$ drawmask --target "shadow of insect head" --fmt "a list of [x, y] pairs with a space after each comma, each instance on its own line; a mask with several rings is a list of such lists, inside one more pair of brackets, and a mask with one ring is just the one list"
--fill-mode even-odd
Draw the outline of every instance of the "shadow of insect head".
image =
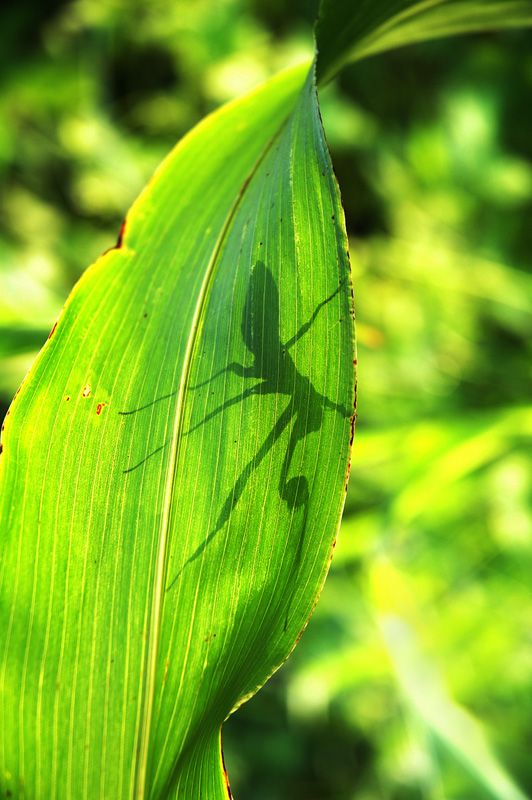
[[[280, 496], [291, 510], [303, 508], [303, 532], [308, 511], [309, 485], [305, 475], [289, 476], [290, 467], [297, 446], [309, 433], [320, 430], [326, 408], [347, 418], [351, 417], [351, 412], [343, 406], [332, 402], [314, 388], [309, 378], [299, 372], [289, 350], [308, 332], [322, 308], [340, 292], [341, 285], [326, 299], [318, 305], [308, 322], [304, 323], [294, 336], [284, 344], [279, 338], [280, 324], [279, 293], [271, 271], [259, 260], [252, 271], [244, 306], [241, 330], [244, 343], [253, 357], [253, 363], [247, 367], [234, 361], [207, 380], [190, 388], [195, 390], [207, 385], [229, 371], [242, 378], [255, 379], [255, 383], [237, 396], [227, 400], [212, 411], [199, 423], [188, 430], [187, 435], [208, 422], [226, 409], [256, 395], [287, 395], [290, 400], [254, 457], [244, 466], [223, 505], [213, 530], [189, 558], [182, 569], [200, 555], [229, 519], [232, 510], [240, 499], [251, 476], [272, 448], [285, 429], [293, 422], [281, 469], [278, 490]], [[168, 586], [167, 590], [171, 588], [181, 573], [181, 569]], [[300, 539], [299, 550], [303, 547]]]

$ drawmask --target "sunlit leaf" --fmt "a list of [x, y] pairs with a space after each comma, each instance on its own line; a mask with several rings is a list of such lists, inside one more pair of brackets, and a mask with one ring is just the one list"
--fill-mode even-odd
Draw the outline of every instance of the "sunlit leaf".
[[0, 467], [0, 507], [2, 536], [0, 685], [1, 689], [0, 793], [38, 798], [228, 797], [220, 749], [220, 727], [227, 716], [265, 681], [291, 651], [313, 608], [328, 566], [344, 501], [349, 459], [354, 396], [352, 296], [342, 210], [319, 118], [313, 72], [306, 63], [203, 121], [172, 153], [128, 214], [118, 245], [100, 258], [79, 282], [6, 418]]

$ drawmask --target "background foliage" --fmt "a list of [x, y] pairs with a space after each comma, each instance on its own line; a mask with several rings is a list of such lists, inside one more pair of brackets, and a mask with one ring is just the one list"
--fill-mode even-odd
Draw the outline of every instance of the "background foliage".
[[[532, 33], [467, 37], [408, 48], [357, 64], [321, 93], [322, 113], [347, 214], [356, 293], [359, 348], [359, 415], [346, 512], [329, 579], [313, 619], [290, 660], [224, 728], [226, 760], [234, 794], [240, 800], [380, 800], [518, 798], [532, 795], [530, 747], [532, 740], [531, 466], [532, 180]], [[80, 0], [45, 4], [22, 0], [7, 9], [0, 34], [1, 88], [0, 168], [4, 185], [0, 237], [0, 400], [2, 414], [57, 316], [71, 286], [88, 264], [114, 243], [125, 211], [173, 143], [208, 111], [311, 52], [311, 27], [318, 3], [265, 0]]]

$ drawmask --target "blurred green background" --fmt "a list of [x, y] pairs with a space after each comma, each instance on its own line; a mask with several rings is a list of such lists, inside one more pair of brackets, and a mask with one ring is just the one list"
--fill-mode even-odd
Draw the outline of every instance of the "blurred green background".
[[[354, 273], [359, 345], [359, 413], [346, 511], [328, 581], [309, 627], [288, 663], [224, 727], [226, 761], [235, 800], [521, 800], [532, 795], [532, 472], [531, 468], [532, 230], [532, 36], [530, 32], [451, 39], [398, 51], [353, 66], [321, 94], [323, 118], [345, 204]], [[0, 37], [0, 168], [3, 188], [0, 223], [0, 411], [1, 417], [81, 271], [115, 241], [125, 212], [165, 153], [204, 114], [310, 53], [317, 2], [275, 0], [20, 0], [4, 9]]]

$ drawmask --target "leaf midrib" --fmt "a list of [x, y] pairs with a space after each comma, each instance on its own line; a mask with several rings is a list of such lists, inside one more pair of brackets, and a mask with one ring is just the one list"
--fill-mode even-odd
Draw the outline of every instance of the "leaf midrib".
[[189, 335], [187, 340], [177, 399], [174, 428], [172, 434], [162, 512], [161, 532], [158, 547], [156, 574], [152, 595], [150, 621], [147, 648], [148, 658], [138, 756], [135, 773], [134, 797], [145, 798], [150, 736], [151, 732], [156, 684], [156, 676], [161, 624], [163, 614], [166, 579], [166, 559], [169, 539], [171, 510], [174, 504], [175, 478], [181, 445], [185, 403], [193, 358], [210, 289], [216, 270], [218, 259], [230, 228], [248, 187], [260, 166], [286, 126], [293, 112], [293, 108], [279, 126], [275, 134], [266, 145], [242, 185], [228, 213], [212, 252], [198, 297]]

